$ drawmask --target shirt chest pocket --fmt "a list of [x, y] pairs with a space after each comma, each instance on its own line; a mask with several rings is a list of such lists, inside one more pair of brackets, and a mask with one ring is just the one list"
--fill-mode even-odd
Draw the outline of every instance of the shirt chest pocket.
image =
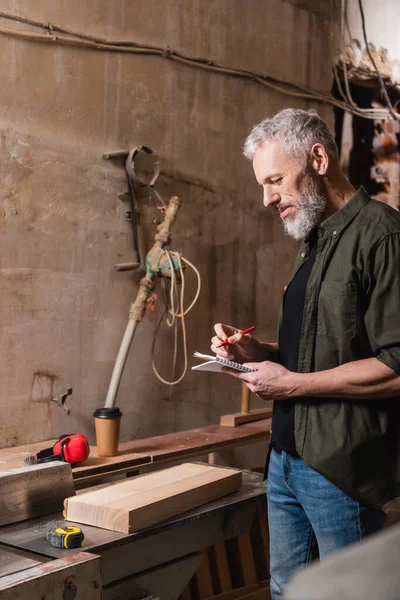
[[324, 281], [321, 286], [318, 304], [317, 329], [317, 335], [345, 339], [352, 339], [356, 334], [357, 310], [357, 287], [354, 282], [342, 283], [344, 282]]

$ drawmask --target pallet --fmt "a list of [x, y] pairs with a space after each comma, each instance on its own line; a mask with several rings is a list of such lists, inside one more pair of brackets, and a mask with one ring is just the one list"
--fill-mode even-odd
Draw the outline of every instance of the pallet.
[[264, 504], [258, 509], [249, 534], [245, 534], [210, 547], [203, 551], [203, 560], [198, 570], [182, 593], [180, 600], [269, 600], [269, 544], [266, 511], [266, 505]]

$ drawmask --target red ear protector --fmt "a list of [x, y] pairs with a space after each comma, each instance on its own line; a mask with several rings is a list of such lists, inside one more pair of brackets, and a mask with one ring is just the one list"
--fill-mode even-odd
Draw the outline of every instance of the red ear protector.
[[83, 434], [72, 434], [60, 436], [59, 441], [51, 448], [43, 450], [37, 454], [37, 463], [41, 463], [59, 460], [70, 463], [73, 465], [80, 463], [88, 458], [90, 451], [88, 440]]

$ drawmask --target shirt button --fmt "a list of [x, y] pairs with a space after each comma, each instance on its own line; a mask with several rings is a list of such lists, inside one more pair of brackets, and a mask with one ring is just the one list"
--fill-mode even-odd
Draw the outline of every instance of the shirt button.
[[305, 253], [303, 253], [305, 252], [301, 253], [301, 257], [304, 258], [305, 257]]
[[337, 231], [336, 230], [332, 232], [335, 237], [337, 235]]

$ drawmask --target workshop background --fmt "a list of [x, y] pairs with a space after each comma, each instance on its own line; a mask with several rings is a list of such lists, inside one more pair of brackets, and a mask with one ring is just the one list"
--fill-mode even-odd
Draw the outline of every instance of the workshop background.
[[[329, 95], [333, 85], [332, 60], [348, 27], [359, 41], [363, 40], [357, 1], [349, 2], [348, 18], [344, 24], [340, 1], [316, 2], [309, 0], [120, 0], [113, 2], [106, 0], [0, 0], [0, 11], [111, 41], [127, 41], [166, 49], [164, 56], [95, 49], [59, 42], [56, 32], [5, 18], [0, 18], [0, 125], [1, 129], [0, 332], [0, 443], [2, 447], [49, 439], [73, 431], [83, 432], [94, 443], [93, 411], [104, 403], [113, 367], [140, 277], [136, 272], [115, 272], [114, 264], [133, 260], [131, 227], [125, 216], [127, 183], [122, 161], [104, 161], [102, 154], [145, 144], [159, 154], [162, 172], [156, 186], [165, 201], [177, 194], [183, 203], [172, 233], [172, 246], [199, 268], [202, 284], [199, 300], [187, 318], [189, 370], [182, 383], [170, 388], [157, 380], [151, 368], [152, 339], [163, 306], [159, 298], [154, 312], [147, 312], [135, 335], [117, 399], [124, 416], [121, 423], [121, 442], [220, 422], [219, 415], [240, 409], [240, 384], [228, 377], [190, 371], [193, 351], [207, 352], [214, 322], [221, 321], [243, 328], [256, 323], [257, 338], [274, 341], [279, 302], [297, 245], [285, 236], [279, 218], [265, 209], [249, 163], [241, 155], [242, 142], [254, 124], [285, 107], [315, 108], [334, 127], [333, 105], [298, 94], [300, 87]], [[400, 58], [400, 43], [396, 26], [397, 0], [363, 0], [370, 41], [387, 49], [389, 59]], [[169, 59], [167, 49], [224, 66], [270, 76], [299, 86], [286, 88], [293, 96], [248, 78], [203, 69]], [[154, 198], [139, 201], [141, 251], [147, 252], [157, 228], [153, 221], [162, 218]], [[156, 341], [155, 362], [163, 376], [170, 379], [175, 334], [163, 326]], [[52, 400], [68, 388], [74, 388], [68, 401], [70, 416]], [[51, 41], [39, 41], [6, 33], [8, 29], [48, 35]], [[188, 302], [195, 292], [196, 280], [187, 274]], [[179, 350], [176, 374], [181, 371], [183, 356]], [[258, 399], [252, 398], [252, 409], [263, 405]]]

